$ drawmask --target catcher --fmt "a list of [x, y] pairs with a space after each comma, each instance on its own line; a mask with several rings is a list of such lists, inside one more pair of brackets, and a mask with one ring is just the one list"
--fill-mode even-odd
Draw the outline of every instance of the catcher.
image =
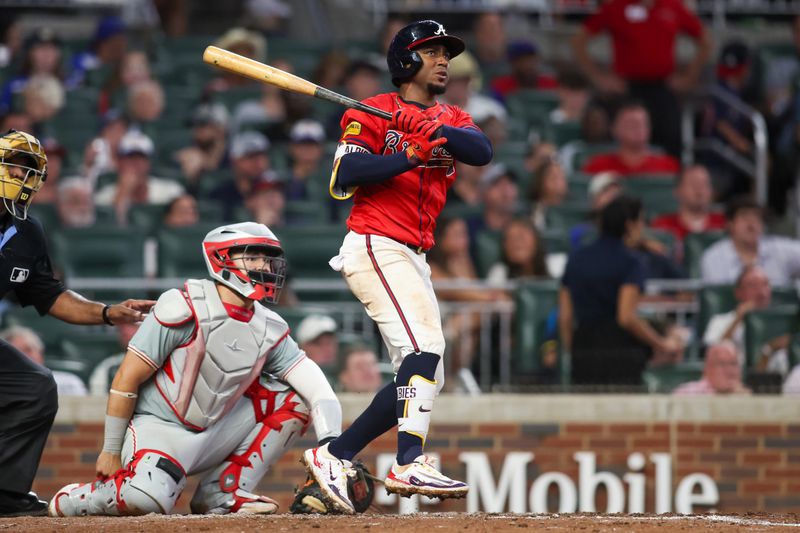
[[341, 433], [341, 406], [323, 374], [289, 336], [287, 322], [257, 301], [275, 302], [285, 280], [285, 261], [279, 240], [265, 225], [248, 222], [215, 228], [203, 239], [202, 248], [211, 280], [187, 280], [182, 291], [174, 288], [162, 294], [134, 337], [109, 390], [104, 446], [96, 462], [97, 482], [69, 484], [58, 491], [49, 504], [50, 516], [167, 514], [172, 510], [190, 475], [205, 472], [190, 503], [192, 513], [274, 513], [277, 509], [276, 501], [253, 492], [259, 480], [305, 430], [311, 416], [319, 442], [326, 442]]

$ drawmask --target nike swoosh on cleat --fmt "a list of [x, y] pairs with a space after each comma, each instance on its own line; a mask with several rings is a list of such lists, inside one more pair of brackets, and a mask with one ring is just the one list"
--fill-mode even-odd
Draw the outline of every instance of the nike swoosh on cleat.
[[424, 413], [431, 412], [431, 409], [424, 409], [424, 408], [420, 406], [418, 409], [421, 412], [426, 412]]
[[338, 479], [338, 476], [334, 476], [332, 472], [332, 467], [333, 466], [329, 465], [329, 476], [331, 481], [336, 481], [334, 480]]

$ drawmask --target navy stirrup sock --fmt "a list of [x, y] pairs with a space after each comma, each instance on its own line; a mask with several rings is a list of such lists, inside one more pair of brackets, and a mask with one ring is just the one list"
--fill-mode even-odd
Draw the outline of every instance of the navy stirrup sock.
[[340, 459], [350, 460], [372, 441], [396, 425], [397, 419], [395, 407], [397, 400], [396, 386], [394, 382], [390, 382], [379, 391], [365, 411], [354, 421], [352, 425], [337, 438], [329, 443], [328, 450], [331, 454]]

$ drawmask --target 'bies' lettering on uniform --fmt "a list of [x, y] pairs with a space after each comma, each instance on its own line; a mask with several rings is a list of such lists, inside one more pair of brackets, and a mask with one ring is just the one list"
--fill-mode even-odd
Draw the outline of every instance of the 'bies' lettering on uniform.
[[[404, 133], [389, 129], [389, 121], [350, 108], [341, 119], [342, 135], [334, 159], [330, 191], [335, 198], [344, 200], [353, 196], [354, 204], [347, 222], [349, 229], [360, 234], [373, 234], [380, 235], [427, 249], [433, 246], [433, 232], [437, 218], [445, 203], [447, 190], [455, 180], [456, 172], [453, 158], [442, 145], [433, 150], [433, 156], [428, 163], [412, 169], [383, 182], [345, 190], [337, 184], [339, 164], [341, 157], [348, 153], [360, 152], [381, 155], [389, 155], [405, 150], [408, 146]], [[422, 110], [426, 116], [452, 127], [478, 129], [469, 114], [455, 106], [438, 103]], [[415, 105], [404, 101], [395, 93], [385, 93], [366, 99], [364, 103], [391, 113], [398, 109]]]

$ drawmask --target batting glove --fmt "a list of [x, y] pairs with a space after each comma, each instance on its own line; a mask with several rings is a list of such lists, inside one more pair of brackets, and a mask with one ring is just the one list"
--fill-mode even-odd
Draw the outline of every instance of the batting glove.
[[414, 134], [420, 135], [425, 138], [430, 140], [437, 139], [440, 134], [443, 124], [438, 121], [432, 120], [426, 120], [420, 122], [416, 128]]
[[446, 143], [447, 139], [443, 137], [433, 140], [426, 138], [419, 134], [414, 134], [406, 137], [405, 142], [409, 143], [405, 151], [409, 162], [416, 166], [426, 163], [431, 159], [433, 149]]
[[414, 133], [420, 122], [428, 120], [428, 119], [418, 108], [409, 106], [395, 111], [389, 124], [389, 128], [398, 131], [409, 133]]

